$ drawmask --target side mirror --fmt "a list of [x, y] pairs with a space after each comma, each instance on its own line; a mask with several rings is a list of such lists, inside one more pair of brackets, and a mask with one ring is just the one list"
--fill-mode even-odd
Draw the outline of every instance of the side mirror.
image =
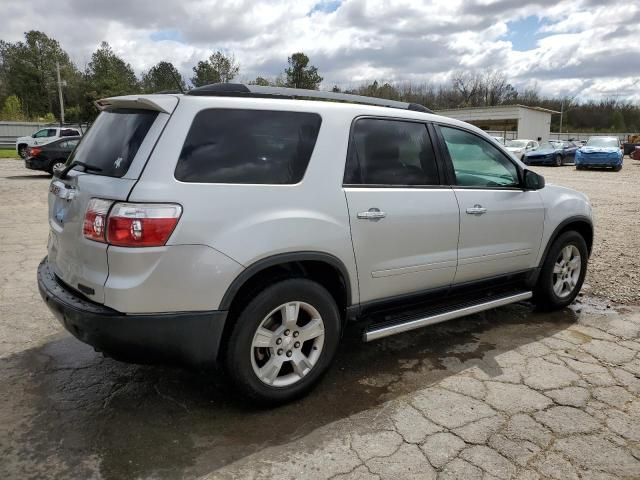
[[543, 176], [536, 173], [530, 170], [524, 169], [523, 179], [524, 189], [527, 190], [539, 190], [545, 187], [545, 180]]

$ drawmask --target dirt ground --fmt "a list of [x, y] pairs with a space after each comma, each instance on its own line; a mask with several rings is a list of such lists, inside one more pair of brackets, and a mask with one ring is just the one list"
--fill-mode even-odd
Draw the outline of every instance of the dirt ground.
[[65, 332], [41, 302], [35, 280], [36, 266], [46, 253], [47, 228], [46, 193], [50, 177], [27, 171], [17, 160], [0, 160], [0, 479], [79, 478], [106, 479], [242, 478], [317, 479], [505, 479], [640, 478], [640, 295], [637, 287], [640, 246], [639, 199], [640, 163], [627, 160], [623, 172], [577, 171], [571, 167], [537, 168], [551, 182], [580, 189], [589, 195], [595, 208], [597, 234], [585, 293], [573, 307], [550, 314], [535, 312], [526, 302], [362, 345], [355, 331], [346, 334], [334, 366], [315, 391], [304, 399], [274, 410], [260, 410], [233, 396], [219, 372], [193, 372], [170, 367], [126, 365], [103, 357]]

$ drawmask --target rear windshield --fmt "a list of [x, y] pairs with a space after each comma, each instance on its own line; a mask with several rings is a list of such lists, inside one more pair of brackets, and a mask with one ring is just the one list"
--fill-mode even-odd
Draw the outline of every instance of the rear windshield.
[[101, 171], [91, 170], [91, 173], [114, 177], [122, 177], [127, 171], [140, 146], [154, 121], [158, 115], [158, 111], [127, 109], [116, 109], [109, 111], [103, 111], [98, 117], [67, 161], [67, 165], [74, 161], [81, 161]]
[[298, 183], [304, 175], [315, 145], [321, 122], [320, 116], [314, 113], [278, 111], [226, 109], [210, 109], [199, 112], [195, 117], [183, 146], [175, 172], [175, 179], [186, 182], [256, 184], [289, 184]]

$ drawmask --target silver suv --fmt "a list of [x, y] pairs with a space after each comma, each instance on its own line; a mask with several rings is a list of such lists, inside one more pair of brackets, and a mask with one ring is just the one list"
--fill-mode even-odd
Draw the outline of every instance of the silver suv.
[[197, 88], [184, 95], [169, 94], [116, 97], [97, 102], [102, 112], [50, 186], [48, 255], [38, 268], [39, 291], [51, 310], [73, 335], [106, 354], [125, 361], [177, 361], [200, 367], [221, 364], [241, 393], [267, 404], [287, 401], [308, 391], [330, 366], [347, 321], [360, 320], [365, 342], [530, 298], [542, 308], [557, 309], [571, 304], [582, 286], [593, 237], [591, 206], [583, 194], [550, 184], [510, 155], [503, 145], [472, 125], [433, 114], [420, 105], [339, 94], [233, 84], [219, 84]]

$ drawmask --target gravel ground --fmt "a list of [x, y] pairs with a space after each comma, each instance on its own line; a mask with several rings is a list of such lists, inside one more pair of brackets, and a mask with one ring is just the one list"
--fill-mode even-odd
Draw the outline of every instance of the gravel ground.
[[614, 302], [640, 305], [640, 162], [625, 157], [623, 169], [619, 172], [607, 170], [576, 170], [572, 165], [558, 168], [548, 167], [536, 167], [535, 170], [545, 176], [547, 182], [565, 186], [579, 190], [588, 195], [594, 208], [595, 226], [595, 239], [584, 292], [606, 298]]

